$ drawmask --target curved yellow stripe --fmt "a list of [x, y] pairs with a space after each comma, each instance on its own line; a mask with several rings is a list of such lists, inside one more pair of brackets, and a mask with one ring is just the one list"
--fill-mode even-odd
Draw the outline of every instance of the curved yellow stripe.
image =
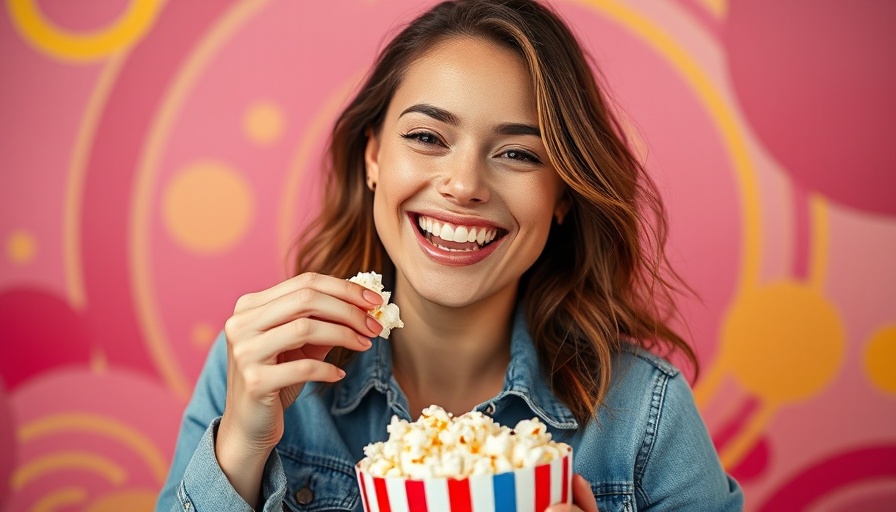
[[329, 127], [329, 123], [334, 119], [337, 112], [363, 75], [359, 74], [344, 82], [336, 91], [332, 93], [302, 134], [301, 142], [297, 150], [288, 174], [280, 210], [280, 216], [278, 240], [278, 255], [286, 255], [297, 234], [294, 230], [295, 209], [298, 205], [297, 198], [299, 185], [312, 154], [315, 143], [319, 141], [321, 133]]
[[812, 223], [811, 232], [811, 240], [808, 277], [810, 285], [820, 292], [823, 290], [828, 266], [829, 234], [830, 230], [829, 225], [828, 205], [824, 196], [817, 194], [812, 194], [809, 199], [810, 218]]
[[23, 444], [35, 439], [59, 432], [68, 432], [76, 430], [109, 437], [128, 447], [141, 457], [151, 470], [158, 483], [163, 483], [166, 477], [168, 464], [155, 445], [141, 433], [133, 428], [112, 418], [86, 413], [63, 413], [44, 417], [21, 426], [17, 432], [18, 442]]
[[128, 48], [148, 31], [155, 19], [158, 11], [163, 2], [159, 0], [133, 0], [124, 14], [108, 27], [97, 31], [82, 33], [75, 33], [56, 26], [43, 16], [35, 0], [7, 0], [7, 6], [13, 23], [26, 40], [36, 48], [55, 58], [74, 61], [91, 61]]
[[[734, 294], [737, 296], [758, 284], [760, 272], [762, 233], [759, 187], [754, 175], [750, 154], [735, 116], [722, 95], [699, 66], [683, 48], [660, 28], [633, 10], [613, 0], [575, 0], [593, 6], [627, 28], [649, 44], [657, 54], [663, 56], [685, 79], [709, 113], [721, 135], [733, 165], [739, 191], [742, 216], [743, 245], [739, 279]], [[708, 373], [714, 379], [699, 382], [695, 394], [703, 405], [716, 394], [721, 380], [720, 376], [725, 367], [724, 346], [719, 346], [719, 355], [712, 363]]]
[[747, 424], [734, 438], [729, 444], [722, 448], [719, 455], [723, 467], [729, 470], [742, 461], [749, 451], [754, 445], [774, 415], [777, 410], [777, 404], [770, 402], [764, 402], [756, 412], [752, 415]]
[[191, 385], [187, 382], [163, 331], [162, 319], [156, 306], [152, 289], [153, 282], [150, 270], [150, 254], [149, 229], [152, 200], [152, 187], [167, 138], [171, 132], [176, 117], [193, 85], [220, 46], [247, 20], [265, 4], [267, 0], [246, 0], [232, 7], [216, 24], [188, 57], [164, 98], [150, 127], [148, 138], [139, 162], [134, 187], [134, 199], [130, 217], [130, 233], [129, 256], [135, 301], [140, 322], [147, 338], [150, 354], [163, 377], [176, 395], [185, 400], [189, 398]]
[[716, 18], [723, 19], [727, 16], [728, 8], [728, 4], [727, 0], [697, 0], [703, 6], [706, 11]]
[[738, 289], [751, 288], [758, 282], [761, 259], [761, 218], [759, 188], [754, 176], [750, 154], [735, 116], [722, 95], [698, 65], [682, 47], [659, 27], [633, 10], [613, 0], [573, 0], [595, 7], [623, 25], [650, 45], [658, 55], [663, 56], [681, 75], [696, 93], [698, 100], [702, 102], [721, 135], [732, 163], [740, 192], [743, 217], [744, 249]]
[[69, 302], [75, 310], [86, 310], [87, 302], [81, 263], [81, 251], [80, 228], [84, 183], [86, 178], [87, 162], [100, 118], [106, 105], [108, 97], [126, 59], [128, 54], [124, 53], [113, 57], [106, 63], [88, 100], [85, 111], [78, 129], [73, 152], [70, 160], [63, 217], [63, 256]]
[[77, 487], [65, 487], [67, 488], [58, 489], [43, 497], [32, 506], [30, 512], [51, 512], [61, 507], [73, 505], [83, 502], [87, 499], [88, 494], [85, 489]]
[[29, 462], [15, 471], [11, 479], [13, 490], [19, 490], [31, 481], [51, 472], [68, 469], [83, 469], [92, 471], [101, 475], [112, 484], [119, 485], [123, 484], [127, 478], [127, 474], [125, 470], [105, 457], [89, 452], [71, 451], [49, 454]]

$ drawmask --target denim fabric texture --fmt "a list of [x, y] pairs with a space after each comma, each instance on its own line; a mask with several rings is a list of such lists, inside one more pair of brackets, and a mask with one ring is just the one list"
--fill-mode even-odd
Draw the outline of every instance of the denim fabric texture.
[[[615, 357], [612, 383], [597, 419], [581, 428], [572, 413], [553, 395], [541, 375], [534, 346], [520, 311], [514, 318], [510, 362], [501, 394], [475, 407], [506, 426], [536, 416], [546, 423], [554, 439], [573, 446], [574, 470], [590, 481], [600, 512], [685, 510], [720, 512], [743, 510], [743, 496], [739, 485], [724, 472], [684, 376], [667, 361], [631, 345]], [[391, 349], [389, 341], [377, 338], [370, 350], [358, 354], [347, 369], [347, 376], [337, 385], [324, 388], [312, 383], [285, 413], [285, 434], [267, 462], [262, 483], [263, 511], [363, 511], [353, 467], [363, 456], [363, 446], [387, 438], [386, 428], [393, 414], [410, 421], [408, 402], [391, 373]], [[215, 342], [184, 415], [170, 472], [157, 504], [156, 511], [252, 511], [230, 485], [215, 459], [214, 438], [224, 407], [226, 384], [226, 343], [222, 334]]]

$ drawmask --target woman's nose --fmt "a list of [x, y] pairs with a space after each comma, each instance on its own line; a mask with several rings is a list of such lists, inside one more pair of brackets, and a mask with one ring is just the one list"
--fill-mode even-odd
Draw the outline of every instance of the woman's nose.
[[473, 155], [464, 156], [459, 155], [447, 163], [447, 168], [437, 183], [438, 192], [444, 197], [455, 204], [462, 205], [482, 203], [489, 201], [489, 188], [485, 178], [487, 164], [480, 158]]

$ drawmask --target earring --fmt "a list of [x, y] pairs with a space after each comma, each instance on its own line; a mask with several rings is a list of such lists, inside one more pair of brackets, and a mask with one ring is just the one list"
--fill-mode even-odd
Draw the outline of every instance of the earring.
[[371, 191], [375, 191], [376, 189], [376, 182], [374, 181], [368, 176], [367, 179], [367, 186]]

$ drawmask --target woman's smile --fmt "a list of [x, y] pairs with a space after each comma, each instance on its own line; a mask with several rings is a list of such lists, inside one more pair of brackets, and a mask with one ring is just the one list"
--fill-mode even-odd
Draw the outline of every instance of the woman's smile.
[[408, 69], [389, 106], [381, 129], [370, 134], [366, 154], [367, 173], [377, 184], [374, 201], [374, 218], [380, 239], [399, 273], [398, 283], [407, 282], [412, 290], [399, 291], [405, 301], [412, 292], [431, 302], [454, 307], [470, 305], [499, 293], [512, 303], [520, 277], [535, 262], [545, 246], [554, 215], [565, 207], [562, 182], [550, 162], [540, 133], [532, 85], [524, 60], [512, 51], [480, 38], [463, 37], [447, 39], [428, 51]]

